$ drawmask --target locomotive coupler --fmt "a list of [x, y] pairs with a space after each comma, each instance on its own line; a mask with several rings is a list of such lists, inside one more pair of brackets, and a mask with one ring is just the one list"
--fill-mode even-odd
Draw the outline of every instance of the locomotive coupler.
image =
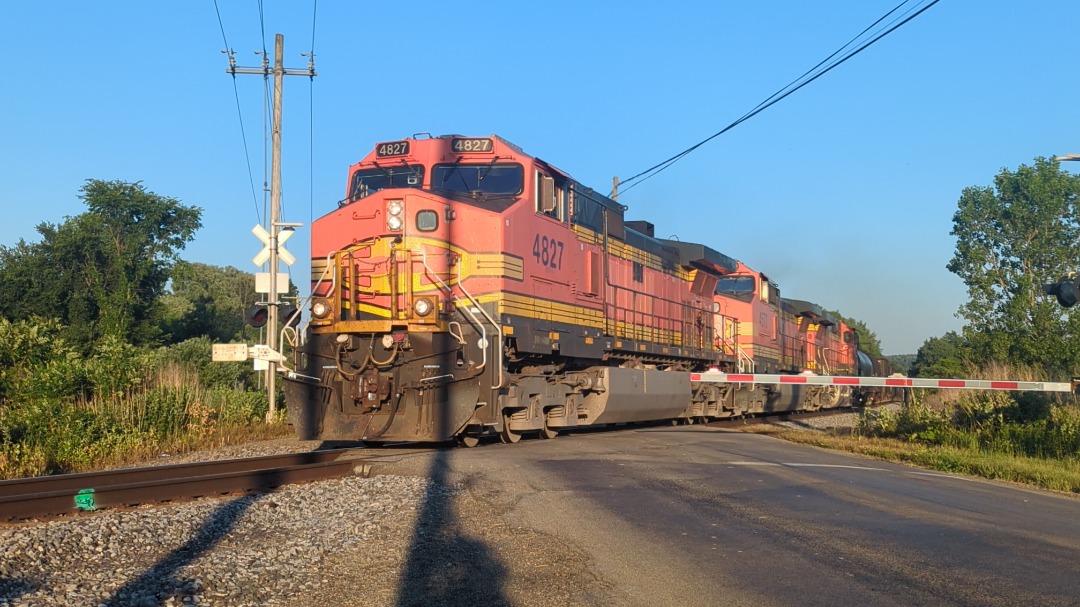
[[388, 402], [392, 385], [392, 377], [388, 374], [379, 373], [377, 369], [371, 369], [365, 373], [353, 384], [355, 388], [352, 397], [362, 408], [373, 411], [381, 408], [382, 404]]

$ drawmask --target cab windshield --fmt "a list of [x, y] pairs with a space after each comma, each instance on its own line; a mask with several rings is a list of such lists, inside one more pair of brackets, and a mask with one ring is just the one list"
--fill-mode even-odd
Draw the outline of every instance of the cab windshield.
[[716, 289], [716, 293], [750, 293], [754, 291], [755, 282], [753, 277], [749, 276], [733, 276], [729, 277], [723, 277], [719, 279]]
[[349, 192], [351, 201], [359, 200], [382, 189], [391, 188], [421, 188], [423, 181], [424, 165], [378, 166], [374, 167], [361, 169], [353, 173]]
[[520, 164], [496, 164], [490, 163], [477, 165], [456, 163], [433, 166], [431, 189], [471, 194], [517, 195], [523, 191], [524, 170]]

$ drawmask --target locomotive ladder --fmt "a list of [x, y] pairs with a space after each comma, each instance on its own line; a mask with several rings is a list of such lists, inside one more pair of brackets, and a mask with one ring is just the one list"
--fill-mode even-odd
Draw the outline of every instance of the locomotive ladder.
[[792, 384], [796, 385], [917, 388], [964, 389], [1057, 392], [1073, 392], [1080, 380], [1075, 379], [1070, 382], [1041, 382], [985, 380], [943, 379], [896, 377], [870, 377], [846, 376], [759, 374], [737, 374], [718, 372], [690, 373], [690, 382], [717, 383]]

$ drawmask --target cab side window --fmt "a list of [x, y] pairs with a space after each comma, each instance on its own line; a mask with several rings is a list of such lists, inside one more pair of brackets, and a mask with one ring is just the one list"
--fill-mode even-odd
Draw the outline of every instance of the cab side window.
[[536, 171], [535, 176], [536, 189], [535, 193], [536, 207], [536, 212], [562, 221], [565, 216], [564, 212], [566, 200], [566, 194], [564, 189], [557, 186], [554, 179], [540, 171]]

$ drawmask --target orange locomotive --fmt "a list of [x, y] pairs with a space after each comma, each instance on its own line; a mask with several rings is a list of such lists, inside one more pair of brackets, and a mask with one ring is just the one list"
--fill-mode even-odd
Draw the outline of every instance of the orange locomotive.
[[624, 220], [625, 207], [573, 180], [570, 176], [499, 137], [444, 136], [381, 143], [350, 171], [346, 199], [312, 225], [312, 300], [305, 342], [297, 351], [296, 370], [286, 381], [289, 417], [301, 437], [379, 441], [459, 441], [470, 446], [488, 434], [513, 443], [525, 432], [551, 439], [561, 429], [588, 425], [667, 419], [688, 421], [763, 411], [835, 406], [849, 402], [848, 388], [693, 384], [688, 373], [708, 370], [849, 373], [857, 367], [855, 333], [810, 303], [781, 299], [774, 283], [705, 245], [654, 238], [649, 222]]

